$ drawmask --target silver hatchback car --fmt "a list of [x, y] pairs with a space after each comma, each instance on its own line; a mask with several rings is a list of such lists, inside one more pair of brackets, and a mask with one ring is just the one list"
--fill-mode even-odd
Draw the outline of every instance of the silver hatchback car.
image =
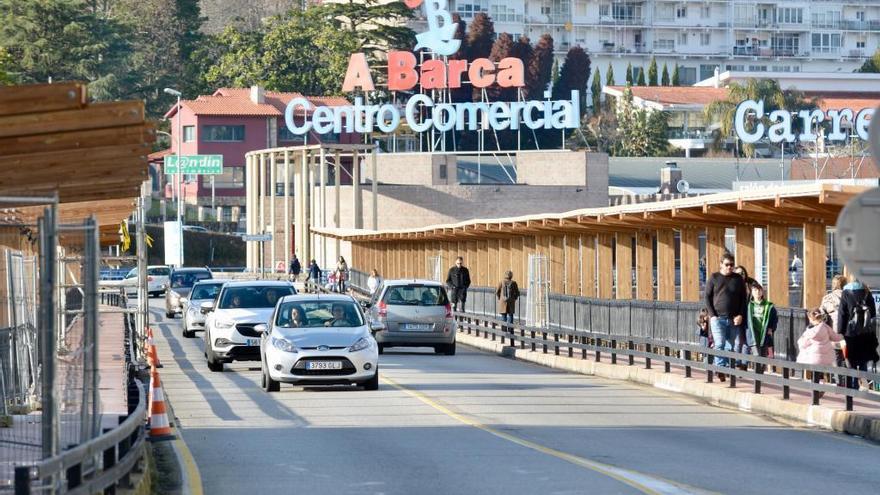
[[454, 356], [456, 348], [456, 326], [445, 288], [439, 282], [427, 280], [386, 280], [366, 305], [369, 310], [371, 324], [380, 354], [388, 347], [433, 347], [435, 352]]

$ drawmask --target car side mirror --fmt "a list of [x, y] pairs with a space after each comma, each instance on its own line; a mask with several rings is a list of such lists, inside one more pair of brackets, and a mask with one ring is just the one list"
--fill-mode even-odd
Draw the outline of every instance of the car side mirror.
[[200, 304], [200, 311], [202, 314], [206, 314], [212, 312], [214, 309], [214, 302], [212, 301], [207, 301]]
[[254, 331], [255, 331], [260, 334], [265, 334], [268, 330], [268, 325], [266, 324], [262, 324], [262, 323], [254, 326]]
[[182, 305], [187, 303], [188, 302], [188, 298], [184, 297], [180, 299], [180, 304]]
[[368, 301], [362, 301], [361, 300], [360, 305], [363, 309], [368, 309], [372, 307], [372, 304]]
[[385, 330], [386, 329], [386, 325], [380, 321], [375, 320], [371, 320], [369, 324], [369, 327], [372, 332], [376, 332]]

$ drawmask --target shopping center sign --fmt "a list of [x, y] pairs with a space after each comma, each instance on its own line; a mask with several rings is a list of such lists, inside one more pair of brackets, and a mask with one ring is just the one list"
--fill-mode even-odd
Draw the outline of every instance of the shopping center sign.
[[[735, 113], [734, 122], [736, 135], [745, 143], [755, 143], [767, 137], [771, 143], [792, 142], [796, 140], [804, 142], [814, 142], [818, 139], [817, 128], [828, 122], [831, 130], [824, 138], [831, 141], [842, 141], [848, 139], [850, 135], [846, 128], [850, 123], [854, 126], [853, 131], [858, 138], [865, 141], [869, 140], [869, 128], [875, 109], [867, 108], [856, 112], [850, 108], [822, 110], [818, 109], [803, 109], [795, 113], [787, 110], [781, 109], [765, 113], [765, 101], [746, 100], [739, 104]], [[793, 125], [796, 120], [800, 120], [800, 132], [796, 133]], [[763, 123], [765, 116], [769, 125]]]
[[[577, 128], [580, 121], [580, 93], [572, 89], [570, 100], [551, 100], [549, 91], [544, 93], [545, 100], [480, 102], [438, 103], [429, 95], [417, 92], [402, 105], [390, 104], [364, 104], [363, 98], [355, 96], [353, 105], [340, 107], [312, 106], [306, 98], [295, 98], [286, 106], [285, 119], [287, 127], [293, 134], [302, 135], [314, 130], [318, 134], [347, 132], [368, 133], [379, 131], [387, 133], [395, 131], [403, 119], [414, 132], [462, 130], [474, 131], [487, 127], [498, 130]], [[525, 70], [522, 59], [511, 57], [502, 59], [496, 63], [486, 58], [470, 60], [427, 59], [420, 66], [414, 53], [403, 51], [390, 51], [387, 56], [387, 84], [390, 91], [435, 90], [462, 88], [465, 80], [474, 88], [483, 89], [496, 85], [502, 88], [521, 88], [525, 86]], [[411, 9], [421, 6], [428, 24], [428, 31], [416, 36], [417, 42], [415, 49], [425, 49], [442, 56], [455, 55], [461, 42], [453, 38], [456, 28], [447, 9], [447, 0], [404, 0]], [[353, 53], [351, 57], [342, 87], [343, 91], [374, 91], [375, 87], [366, 57], [363, 53]], [[294, 118], [298, 113], [307, 116], [302, 123], [296, 122]]]

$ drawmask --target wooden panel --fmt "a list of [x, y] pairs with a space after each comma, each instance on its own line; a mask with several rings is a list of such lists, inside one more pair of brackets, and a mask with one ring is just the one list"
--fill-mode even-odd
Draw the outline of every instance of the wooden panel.
[[514, 278], [517, 280], [522, 280], [522, 272], [520, 272], [520, 268], [513, 258], [511, 247], [511, 238], [503, 238], [498, 240], [499, 253], [498, 258], [499, 269], [503, 272], [509, 270], [514, 271]]
[[699, 272], [699, 241], [698, 237], [699, 231], [693, 228], [685, 228], [680, 231], [680, 248], [681, 258], [680, 262], [681, 282], [681, 300], [691, 302], [698, 301], [700, 297]]
[[654, 300], [653, 275], [653, 234], [650, 232], [639, 232], [636, 236], [636, 273], [637, 299], [644, 300]]
[[633, 290], [632, 283], [632, 267], [633, 255], [632, 251], [633, 235], [629, 233], [616, 233], [616, 248], [616, 286], [615, 297], [618, 299], [632, 299]]
[[524, 273], [528, 280], [529, 268], [529, 255], [538, 254], [538, 239], [536, 236], [528, 235], [523, 238], [523, 255]]
[[551, 292], [556, 293], [564, 293], [564, 288], [565, 271], [564, 262], [564, 249], [563, 245], [564, 241], [564, 236], [552, 236], [550, 239], [550, 262], [551, 284]]
[[106, 146], [109, 142], [118, 145], [127, 145], [151, 142], [155, 139], [155, 131], [151, 125], [131, 125], [108, 129], [96, 129], [49, 134], [18, 136], [0, 139], [0, 150], [3, 150], [3, 155], [12, 155], [25, 154], [37, 150], [44, 152], [81, 150], [85, 152], [89, 149]]
[[581, 271], [580, 276], [581, 288], [580, 295], [591, 298], [595, 298], [597, 294], [596, 275], [596, 236], [591, 234], [585, 234], [580, 236], [581, 250], [581, 263], [580, 261]]
[[658, 294], [657, 299], [661, 301], [674, 301], [676, 284], [675, 279], [675, 234], [673, 230], [669, 229], [662, 229], [657, 231], [657, 262], [658, 266], [657, 273]]
[[610, 299], [614, 297], [613, 278], [613, 255], [612, 251], [614, 246], [614, 234], [608, 233], [600, 233], [597, 237], [597, 256], [598, 260], [597, 264], [598, 280], [597, 297], [604, 299]]
[[0, 138], [7, 137], [93, 129], [110, 128], [131, 125], [144, 124], [144, 104], [140, 102], [109, 102], [107, 103], [94, 103], [85, 108], [73, 110], [67, 110], [0, 117]]
[[818, 307], [824, 294], [826, 285], [825, 263], [826, 249], [826, 229], [824, 224], [810, 223], [804, 225], [803, 294], [803, 304], [806, 309]]
[[569, 233], [565, 237], [565, 293], [571, 295], [579, 295], [580, 291], [580, 252], [579, 239], [578, 235]]
[[499, 264], [499, 244], [498, 239], [488, 239], [488, 276], [487, 285], [491, 286], [497, 284], [496, 280], [501, 280], [506, 269]]
[[473, 285], [484, 286], [488, 285], [488, 271], [487, 240], [477, 240], [477, 255], [476, 262], [471, 271], [471, 275], [476, 277]]
[[520, 236], [510, 238], [511, 266], [515, 273], [515, 276], [525, 284], [528, 279], [528, 274], [527, 257], [524, 253], [524, 238]]
[[469, 241], [464, 243], [466, 247], [466, 254], [463, 255], [464, 259], [464, 266], [468, 267], [472, 278], [472, 285], [478, 285], [477, 280], [477, 266], [478, 262], [477, 249], [477, 243], [474, 241]]
[[786, 307], [790, 306], [789, 295], [789, 248], [788, 244], [789, 226], [773, 224], [768, 226], [767, 230], [768, 248], [768, 261], [767, 265], [768, 277], [767, 298], [781, 307]]
[[[725, 229], [721, 227], [706, 227], [706, 270], [707, 274], [713, 273], [719, 267], [721, 256], [726, 252], [725, 241]], [[752, 268], [744, 264], [750, 273]]]
[[63, 110], [76, 110], [85, 106], [87, 102], [86, 86], [81, 83], [64, 82], [51, 84], [37, 84], [21, 86], [0, 87], [0, 115], [7, 116], [19, 114], [58, 111]]
[[[754, 245], [754, 226], [738, 226], [736, 229], [736, 253], [735, 251], [736, 264], [744, 266], [751, 275], [754, 271], [755, 264]], [[720, 259], [715, 261], [715, 268], [708, 269], [709, 273], [715, 272], [720, 264]]]

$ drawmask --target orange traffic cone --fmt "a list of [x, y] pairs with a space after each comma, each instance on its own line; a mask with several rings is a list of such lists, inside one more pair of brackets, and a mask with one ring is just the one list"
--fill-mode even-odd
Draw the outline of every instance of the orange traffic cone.
[[153, 367], [151, 375], [150, 415], [149, 419], [150, 439], [153, 440], [164, 439], [173, 435], [169, 420], [163, 391], [157, 369]]
[[152, 330], [149, 326], [147, 329], [147, 341], [146, 345], [147, 349], [147, 362], [151, 367], [162, 368], [162, 366], [159, 360], [157, 350], [153, 338], [153, 334]]

